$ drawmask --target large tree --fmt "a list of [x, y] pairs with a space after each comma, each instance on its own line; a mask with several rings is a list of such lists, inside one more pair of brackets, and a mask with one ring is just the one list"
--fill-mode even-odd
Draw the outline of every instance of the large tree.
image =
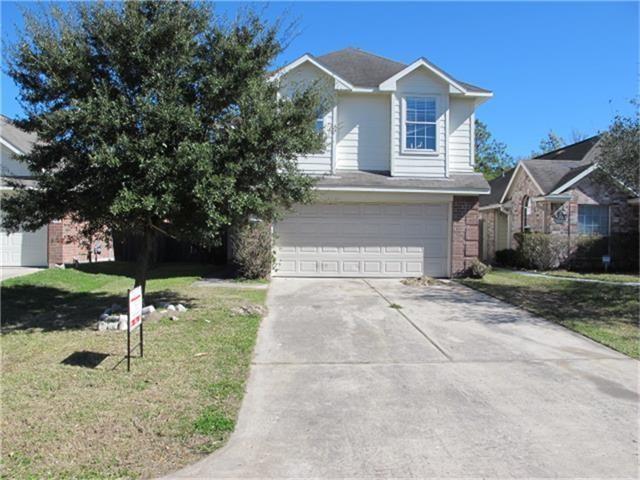
[[283, 208], [308, 199], [312, 181], [297, 170], [296, 156], [318, 150], [323, 140], [313, 127], [321, 95], [312, 85], [288, 99], [277, 98], [278, 84], [269, 80], [268, 70], [283, 47], [278, 26], [264, 23], [251, 12], [233, 21], [221, 21], [206, 4], [186, 2], [130, 2], [123, 3], [93, 3], [76, 5], [64, 11], [54, 8], [43, 18], [27, 17], [24, 36], [8, 49], [8, 73], [18, 86], [26, 115], [16, 123], [25, 130], [37, 133], [41, 141], [23, 160], [35, 174], [38, 189], [19, 189], [3, 202], [3, 226], [12, 232], [19, 228], [31, 230], [66, 216], [81, 224], [85, 235], [120, 231], [135, 232], [144, 238], [134, 284], [144, 287], [154, 235], [160, 231], [179, 239], [206, 244], [216, 243], [225, 227], [254, 215], [268, 220]]
[[635, 113], [629, 116], [617, 115], [609, 128], [602, 136], [599, 145], [600, 150], [597, 159], [600, 174], [612, 177], [636, 195], [640, 195], [640, 115], [638, 111], [638, 103], [634, 101]]
[[475, 124], [475, 160], [476, 170], [482, 173], [488, 181], [498, 176], [505, 170], [509, 168], [513, 165], [513, 159], [507, 152], [507, 146], [503, 143], [495, 139], [489, 131], [487, 125], [481, 121], [476, 119]]

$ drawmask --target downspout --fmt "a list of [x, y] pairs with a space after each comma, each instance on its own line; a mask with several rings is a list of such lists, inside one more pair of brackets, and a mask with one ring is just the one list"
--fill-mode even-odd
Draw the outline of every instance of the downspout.
[[569, 270], [570, 269], [571, 269], [571, 236], [571, 201], [569, 201], [568, 204], [568, 222], [567, 226], [568, 246], [567, 257]]

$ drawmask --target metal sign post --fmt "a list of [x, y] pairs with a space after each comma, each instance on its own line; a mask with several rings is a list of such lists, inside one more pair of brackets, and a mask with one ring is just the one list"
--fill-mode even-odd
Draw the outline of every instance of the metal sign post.
[[127, 341], [127, 371], [130, 371], [131, 347], [131, 332], [137, 328], [140, 328], [140, 339], [139, 344], [135, 345], [134, 349], [139, 346], [140, 348], [140, 357], [143, 357], [143, 333], [142, 310], [143, 299], [142, 298], [142, 291], [140, 286], [128, 291]]

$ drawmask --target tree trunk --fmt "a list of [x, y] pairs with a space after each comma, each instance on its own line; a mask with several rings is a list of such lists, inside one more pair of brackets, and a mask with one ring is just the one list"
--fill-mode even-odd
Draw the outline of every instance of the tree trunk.
[[143, 296], [145, 292], [147, 275], [154, 242], [155, 234], [151, 227], [145, 227], [143, 235], [142, 247], [138, 256], [136, 268], [135, 281], [134, 287], [141, 286]]

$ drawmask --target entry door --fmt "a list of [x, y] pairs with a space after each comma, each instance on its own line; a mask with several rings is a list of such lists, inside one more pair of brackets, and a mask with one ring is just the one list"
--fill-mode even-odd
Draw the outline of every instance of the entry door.
[[448, 275], [449, 204], [314, 204], [300, 207], [275, 225], [276, 259], [275, 276], [344, 277], [406, 277], [426, 275], [440, 277]]

